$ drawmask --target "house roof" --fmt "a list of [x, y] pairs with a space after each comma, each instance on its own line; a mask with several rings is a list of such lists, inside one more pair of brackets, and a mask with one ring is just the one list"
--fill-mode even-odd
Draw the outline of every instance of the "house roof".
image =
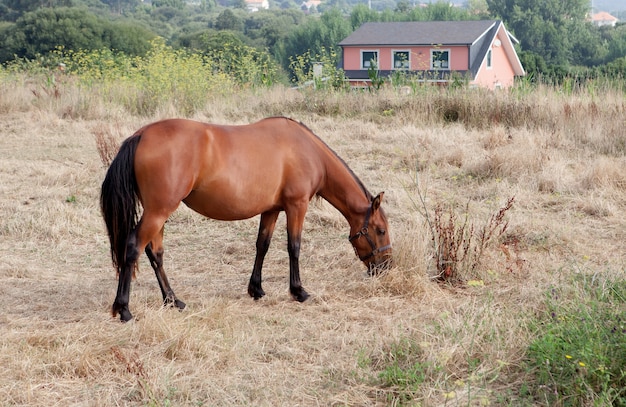
[[611, 22], [618, 21], [618, 19], [612, 15], [607, 12], [602, 11], [592, 15], [592, 21], [599, 22], [597, 21], [604, 22]]
[[372, 22], [364, 24], [337, 45], [344, 46], [353, 46], [376, 45], [382, 46], [403, 45], [432, 45], [436, 44], [449, 45], [468, 45], [472, 44], [490, 29], [496, 25], [497, 21], [493, 20], [484, 20], [480, 21], [439, 21], [417, 22]]

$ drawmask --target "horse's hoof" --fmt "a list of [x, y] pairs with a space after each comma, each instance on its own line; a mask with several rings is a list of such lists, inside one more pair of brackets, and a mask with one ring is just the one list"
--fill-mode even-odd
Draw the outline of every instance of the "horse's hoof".
[[166, 307], [173, 307], [177, 308], [182, 311], [186, 306], [186, 304], [182, 301], [174, 297], [168, 297], [164, 299], [163, 305]]
[[186, 306], [186, 304], [182, 301], [178, 299], [177, 298], [174, 302], [174, 306], [180, 310], [181, 312]]
[[264, 290], [261, 288], [256, 289], [251, 287], [249, 287], [248, 290], [248, 294], [252, 297], [253, 297], [255, 301], [261, 299], [265, 294]]
[[123, 309], [119, 311], [120, 315], [120, 321], [124, 323], [129, 321], [133, 319], [133, 317], [129, 310], [127, 309]]
[[133, 317], [129, 310], [127, 305], [121, 305], [116, 302], [115, 301], [111, 308], [111, 313], [113, 317], [116, 317], [119, 313], [121, 322], [126, 322], [130, 321]]
[[304, 289], [300, 288], [297, 290], [295, 290], [291, 292], [292, 297], [297, 301], [302, 303], [302, 302], [306, 301], [309, 297], [309, 295]]

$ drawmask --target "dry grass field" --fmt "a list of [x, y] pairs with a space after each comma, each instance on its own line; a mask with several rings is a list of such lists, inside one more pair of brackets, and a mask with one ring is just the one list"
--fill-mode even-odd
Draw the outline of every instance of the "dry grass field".
[[[536, 388], [536, 373], [526, 364], [528, 347], [541, 331], [540, 323], [550, 291], [564, 293], [560, 301], [571, 305], [584, 300], [586, 281], [624, 283], [626, 267], [626, 105], [622, 95], [563, 95], [549, 89], [519, 96], [465, 92], [459, 96], [475, 100], [462, 105], [434, 93], [404, 95], [387, 89], [376, 94], [306, 93], [280, 88], [262, 91], [243, 91], [211, 102], [191, 119], [229, 124], [247, 123], [271, 115], [285, 115], [305, 123], [344, 159], [373, 194], [384, 190], [396, 265], [386, 275], [369, 278], [349, 245], [347, 221], [326, 202], [313, 200], [307, 215], [301, 257], [302, 283], [312, 297], [302, 305], [289, 298], [285, 222], [282, 214], [264, 268], [265, 298], [255, 302], [245, 292], [253, 262], [258, 218], [233, 223], [207, 220], [182, 205], [165, 226], [165, 266], [173, 289], [188, 306], [182, 313], [162, 306], [161, 292], [145, 255], [132, 287], [130, 308], [136, 319], [124, 325], [109, 315], [117, 284], [98, 201], [105, 168], [96, 146], [97, 134], [121, 140], [143, 125], [161, 118], [179, 116], [175, 106], [164, 106], [152, 117], [133, 117], [121, 108], [69, 85], [55, 94], [37, 91], [36, 82], [3, 82], [0, 97], [0, 287], [3, 305], [0, 317], [0, 404], [4, 406], [255, 406], [512, 405], [549, 405]], [[513, 207], [505, 213], [508, 228], [486, 246], [476, 269], [462, 268], [454, 281], [438, 283], [430, 223], [437, 205], [479, 228], [513, 196]], [[604, 405], [591, 393], [572, 405]], [[492, 104], [503, 105], [493, 113]]]

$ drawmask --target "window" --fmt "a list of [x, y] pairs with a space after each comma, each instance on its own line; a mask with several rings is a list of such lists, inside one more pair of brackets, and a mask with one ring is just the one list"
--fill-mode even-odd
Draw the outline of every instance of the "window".
[[445, 70], [449, 69], [449, 62], [450, 50], [431, 50], [431, 69], [438, 70]]
[[492, 68], [492, 49], [488, 50], [486, 58], [486, 67], [488, 68]]
[[410, 55], [409, 51], [392, 51], [392, 55], [393, 63], [392, 69], [409, 69], [410, 67], [409, 55]]
[[378, 51], [361, 51], [361, 68], [364, 69], [368, 69], [372, 68], [374, 69], [378, 69]]

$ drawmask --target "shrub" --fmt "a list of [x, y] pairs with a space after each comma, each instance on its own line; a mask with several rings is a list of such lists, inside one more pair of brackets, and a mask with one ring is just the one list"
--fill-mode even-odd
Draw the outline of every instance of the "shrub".
[[453, 205], [447, 209], [440, 203], [435, 206], [432, 218], [428, 212], [424, 199], [420, 196], [424, 209], [423, 213], [426, 218], [430, 228], [433, 245], [433, 256], [437, 272], [436, 280], [454, 283], [464, 282], [463, 274], [474, 271], [483, 263], [485, 250], [498, 238], [503, 235], [508, 226], [508, 222], [505, 218], [506, 213], [510, 210], [514, 202], [514, 197], [509, 198], [506, 203], [495, 213], [491, 215], [485, 224], [477, 228], [473, 221], [469, 219], [468, 209], [466, 205], [464, 217], [460, 220]]
[[[333, 50], [327, 50], [323, 49], [319, 54], [311, 55], [310, 50], [304, 53], [295, 57], [290, 57], [290, 68], [293, 74], [292, 82], [300, 87], [309, 86], [311, 85], [317, 89], [323, 88], [338, 89], [346, 88], [347, 84], [343, 70], [336, 67], [334, 62], [337, 56]], [[313, 66], [318, 63], [321, 67], [321, 75], [316, 77]]]

